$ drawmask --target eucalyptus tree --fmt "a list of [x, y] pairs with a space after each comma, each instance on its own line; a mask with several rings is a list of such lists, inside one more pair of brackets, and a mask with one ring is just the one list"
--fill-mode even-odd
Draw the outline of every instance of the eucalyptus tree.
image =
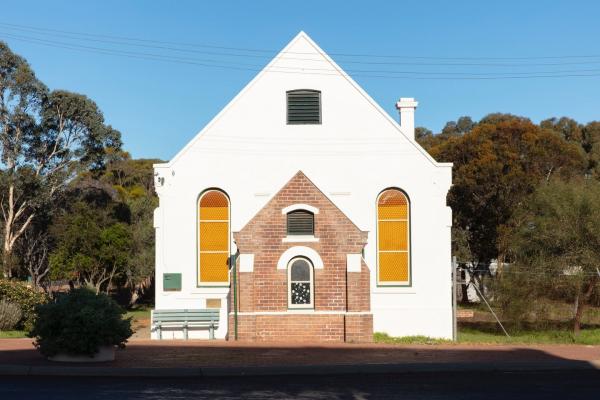
[[488, 275], [490, 262], [495, 258], [502, 264], [504, 257], [504, 250], [500, 240], [502, 231], [516, 208], [540, 183], [556, 176], [567, 179], [573, 176], [584, 176], [586, 163], [582, 150], [576, 145], [565, 140], [547, 129], [542, 129], [526, 118], [505, 114], [490, 114], [482, 119], [472, 130], [460, 136], [454, 136], [429, 150], [438, 161], [449, 161], [454, 163], [453, 185], [448, 196], [448, 203], [453, 208], [454, 226], [462, 231], [464, 241], [472, 258], [472, 270], [483, 292], [481, 277]]
[[109, 293], [116, 279], [122, 278], [128, 266], [132, 249], [132, 236], [130, 226], [131, 217], [128, 206], [119, 200], [116, 190], [96, 180], [81, 179], [70, 185], [65, 197], [70, 200], [57, 211], [50, 227], [50, 234], [55, 243], [48, 257], [51, 279], [76, 281], [93, 289], [98, 293], [102, 291]]
[[[600, 288], [600, 183], [593, 179], [575, 179], [569, 182], [553, 181], [543, 184], [521, 204], [512, 217], [511, 228], [507, 235], [510, 251], [514, 262], [505, 278], [511, 285], [505, 285], [505, 301], [500, 302], [504, 309], [510, 310], [515, 307], [515, 300], [523, 300], [521, 315], [534, 305], [536, 301], [551, 294], [560, 288], [564, 300], [572, 301], [574, 305], [573, 328], [575, 334], [579, 333], [585, 309]], [[498, 296], [502, 300], [502, 291]]]
[[13, 256], [15, 246], [39, 213], [40, 207], [53, 201], [69, 181], [82, 169], [98, 168], [102, 166], [106, 148], [120, 148], [120, 132], [105, 124], [103, 116], [97, 105], [86, 96], [62, 90], [50, 91], [36, 76], [26, 60], [11, 51], [5, 43], [0, 42], [0, 150], [2, 172], [0, 178], [0, 206], [3, 221], [2, 253], [3, 273], [6, 278], [14, 273]]

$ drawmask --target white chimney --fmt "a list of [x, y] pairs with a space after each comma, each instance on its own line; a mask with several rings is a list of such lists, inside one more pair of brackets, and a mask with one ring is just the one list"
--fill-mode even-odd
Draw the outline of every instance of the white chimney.
[[414, 116], [415, 110], [419, 103], [413, 98], [400, 98], [400, 100], [396, 103], [396, 107], [399, 111], [400, 115], [400, 126], [403, 132], [409, 137], [414, 139], [415, 135], [415, 127]]

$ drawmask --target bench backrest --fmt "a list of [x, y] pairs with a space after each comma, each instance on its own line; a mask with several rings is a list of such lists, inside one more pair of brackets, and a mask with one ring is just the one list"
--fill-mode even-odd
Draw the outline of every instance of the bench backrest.
[[170, 322], [186, 321], [191, 322], [219, 322], [219, 309], [198, 309], [190, 310], [184, 309], [182, 310], [155, 310], [153, 313], [153, 321]]

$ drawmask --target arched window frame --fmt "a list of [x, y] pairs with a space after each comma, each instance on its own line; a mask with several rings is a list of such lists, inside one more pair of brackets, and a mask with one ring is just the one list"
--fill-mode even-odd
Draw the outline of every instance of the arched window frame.
[[[196, 229], [197, 233], [196, 238], [196, 256], [197, 260], [196, 265], [196, 273], [197, 277], [196, 282], [197, 287], [227, 287], [230, 285], [229, 262], [231, 254], [231, 202], [227, 193], [219, 188], [210, 188], [203, 191], [197, 198], [196, 207], [197, 216], [196, 221]], [[227, 222], [227, 250], [217, 251], [227, 255], [227, 264], [228, 270], [227, 277], [227, 281], [202, 281], [201, 278], [201, 252], [210, 253], [210, 251], [201, 251], [201, 235], [200, 231], [202, 223], [209, 223], [211, 222]], [[224, 196], [227, 201], [227, 220], [201, 220], [201, 202], [204, 196], [211, 192], [217, 192]]]
[[[315, 285], [314, 280], [314, 272], [315, 268], [311, 260], [305, 257], [293, 257], [288, 263], [287, 270], [287, 278], [288, 300], [288, 308], [296, 310], [302, 309], [307, 310], [307, 309], [314, 310]], [[292, 280], [292, 267], [295, 262], [300, 260], [303, 260], [308, 264], [310, 277], [309, 283], [310, 295], [310, 304], [292, 304], [292, 282], [297, 282]], [[298, 282], [307, 282], [305, 281], [297, 281]]]
[[[377, 267], [377, 286], [386, 287], [412, 287], [412, 261], [411, 228], [412, 217], [411, 202], [410, 198], [404, 190], [396, 187], [390, 187], [381, 191], [378, 195], [376, 201], [376, 245]], [[407, 215], [405, 220], [407, 223], [407, 235], [406, 239], [407, 247], [405, 251], [401, 250], [397, 250], [397, 252], [407, 252], [407, 280], [403, 281], [382, 281], [380, 278], [380, 253], [385, 251], [380, 250], [380, 228], [379, 230], [380, 221], [392, 221], [395, 219], [380, 219], [379, 208], [381, 196], [391, 190], [396, 191], [403, 195], [407, 203]]]

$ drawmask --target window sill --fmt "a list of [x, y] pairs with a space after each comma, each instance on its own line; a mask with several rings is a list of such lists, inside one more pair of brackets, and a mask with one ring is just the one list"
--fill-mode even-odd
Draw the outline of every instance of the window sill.
[[409, 295], [413, 295], [417, 293], [417, 291], [414, 286], [378, 286], [371, 289], [371, 294], [396, 294]]
[[283, 244], [284, 243], [291, 243], [310, 242], [319, 242], [319, 238], [317, 238], [312, 235], [293, 235], [291, 236], [287, 236], [282, 239]]

